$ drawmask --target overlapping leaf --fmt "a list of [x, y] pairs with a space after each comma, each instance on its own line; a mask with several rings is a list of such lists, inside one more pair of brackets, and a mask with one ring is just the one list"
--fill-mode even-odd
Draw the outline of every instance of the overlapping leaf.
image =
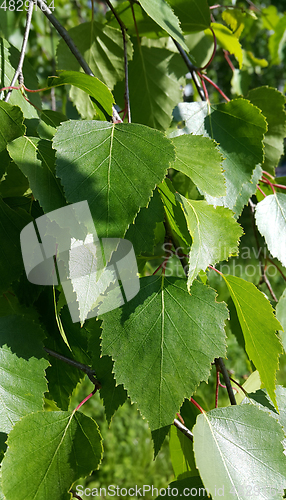
[[[219, 23], [211, 23], [211, 26], [215, 34], [218, 43], [222, 48], [226, 50], [236, 58], [239, 64], [240, 70], [242, 66], [243, 55], [242, 48], [236, 34], [235, 34], [225, 26]], [[209, 29], [204, 32], [210, 36], [213, 36]]]
[[194, 448], [196, 463], [205, 487], [213, 497], [220, 496], [237, 500], [249, 500], [271, 498], [278, 500], [283, 497], [283, 490], [286, 486], [285, 470], [286, 466], [286, 457], [283, 453], [283, 447], [281, 442], [285, 436], [279, 423], [268, 414], [253, 405], [239, 405], [225, 408], [218, 408], [199, 416], [193, 429], [194, 437]]
[[140, 255], [142, 253], [152, 253], [154, 245], [156, 223], [164, 221], [164, 208], [160, 197], [157, 190], [155, 190], [151, 199], [147, 207], [142, 207], [132, 225], [130, 225], [124, 238], [132, 242], [134, 250], [136, 255]]
[[112, 94], [106, 85], [96, 78], [86, 74], [76, 71], [62, 71], [58, 77], [51, 77], [48, 82], [50, 88], [65, 85], [71, 85], [85, 92], [85, 93], [93, 98], [93, 104], [99, 116], [99, 118], [103, 120], [108, 118], [108, 116], [112, 116], [112, 106], [114, 102]]
[[207, 29], [210, 25], [210, 11], [209, 6], [207, 0], [169, 0], [169, 3], [172, 7], [175, 13], [179, 17], [181, 24], [182, 30], [186, 33], [191, 33], [201, 31]]
[[[87, 332], [81, 327], [80, 323], [73, 323], [66, 305], [61, 311], [60, 319], [67, 338], [68, 347], [59, 334], [54, 316], [50, 319], [49, 323], [45, 325], [49, 335], [45, 343], [47, 347], [66, 357], [77, 361], [86, 365], [90, 364], [90, 359], [87, 350]], [[77, 385], [84, 377], [84, 372], [52, 356], [49, 357], [51, 366], [47, 370], [47, 376], [49, 391], [50, 395], [60, 409], [67, 410], [69, 406], [71, 394]]]
[[45, 357], [42, 340], [44, 336], [42, 329], [32, 321], [22, 316], [6, 316], [0, 318], [0, 370], [1, 374], [0, 393], [1, 406], [0, 415], [0, 431], [9, 433], [15, 423], [30, 412], [42, 410], [43, 406], [43, 398], [47, 388], [47, 384], [45, 378], [45, 370], [49, 364]]
[[24, 174], [29, 180], [30, 185], [34, 198], [38, 200], [45, 212], [48, 212], [64, 206], [66, 203], [64, 196], [62, 187], [59, 181], [56, 177], [55, 168], [55, 154], [50, 141], [44, 140], [34, 137], [23, 136], [15, 140], [8, 145], [9, 154]]
[[[31, 413], [16, 424], [8, 438], [8, 450], [3, 461], [2, 470], [2, 487], [6, 500], [23, 500], [27, 498], [31, 500], [50, 500], [52, 491], [54, 500], [70, 500], [69, 490], [73, 482], [81, 477], [86, 476], [99, 467], [102, 453], [101, 437], [97, 425], [94, 420], [81, 413], [49, 411], [45, 412]], [[27, 464], [29, 464], [28, 481], [27, 478]], [[11, 476], [11, 468], [15, 472]]]
[[188, 229], [185, 216], [183, 212], [182, 208], [178, 199], [174, 188], [170, 180], [166, 179], [163, 183], [159, 185], [158, 189], [163, 202], [166, 216], [166, 224], [169, 232], [173, 240], [178, 248], [184, 253], [188, 253], [192, 242]]
[[[200, 477], [187, 477], [187, 478], [174, 481], [168, 485], [167, 491], [170, 496], [175, 499], [180, 499], [185, 496], [190, 494], [192, 498], [196, 500], [200, 500], [201, 498], [205, 496], [207, 497], [208, 493], [204, 487]], [[160, 493], [157, 499], [164, 499], [166, 495], [165, 490]]]
[[183, 35], [180, 26], [179, 21], [169, 4], [164, 0], [139, 0], [142, 7], [153, 20], [160, 26], [173, 38], [180, 43], [185, 50], [189, 50], [185, 44]]
[[257, 204], [255, 215], [256, 223], [260, 233], [264, 236], [269, 250], [273, 257], [277, 257], [284, 266], [286, 266], [286, 195], [283, 193], [277, 193], [267, 196], [266, 198]]
[[111, 357], [107, 355], [102, 356], [100, 341], [101, 341], [101, 322], [94, 319], [90, 319], [85, 326], [89, 333], [89, 350], [92, 354], [92, 365], [95, 371], [97, 379], [101, 385], [100, 392], [100, 397], [102, 398], [105, 410], [106, 418], [109, 424], [110, 424], [112, 417], [119, 407], [123, 405], [127, 398], [127, 393], [122, 384], [117, 384], [114, 377], [113, 368], [114, 364]]
[[0, 234], [1, 245], [0, 252], [0, 273], [1, 277], [0, 286], [0, 292], [3, 292], [7, 290], [11, 282], [17, 279], [23, 270], [23, 261], [21, 252], [19, 235], [24, 226], [29, 223], [32, 219], [25, 210], [19, 209], [17, 211], [13, 210], [5, 203], [0, 198], [0, 219], [1, 217]]
[[[185, 74], [185, 69], [184, 64], [179, 55], [166, 49], [162, 48], [142, 46], [135, 46], [133, 59], [129, 65], [129, 88], [132, 119], [135, 122], [144, 124], [160, 130], [166, 130], [171, 123], [173, 107], [182, 99], [182, 91], [180, 87], [183, 82], [182, 78]], [[123, 106], [124, 84], [121, 83], [115, 87], [115, 97], [116, 101]]]
[[23, 123], [24, 118], [22, 111], [18, 106], [14, 106], [4, 101], [0, 101], [0, 151], [4, 150], [8, 142], [24, 134], [26, 129]]
[[219, 197], [225, 195], [226, 191], [224, 177], [222, 173], [221, 165], [223, 160], [222, 156], [218, 150], [215, 143], [206, 137], [200, 136], [195, 136], [190, 134], [187, 134], [173, 138], [173, 140], [176, 150], [176, 160], [174, 164], [174, 168], [182, 172], [186, 175], [191, 178], [194, 183], [200, 190], [210, 195]]
[[258, 371], [262, 382], [265, 386], [274, 404], [276, 405], [275, 388], [275, 377], [279, 362], [279, 356], [282, 352], [282, 346], [275, 332], [281, 328], [279, 321], [275, 318], [271, 305], [267, 298], [253, 284], [235, 276], [223, 275], [236, 309], [238, 317], [243, 333], [245, 341], [245, 348], [250, 360], [252, 360]]
[[265, 156], [263, 161], [262, 168], [274, 174], [274, 171], [284, 150], [284, 138], [286, 134], [285, 96], [276, 89], [264, 86], [250, 91], [247, 98], [256, 106], [260, 109], [267, 120], [268, 129], [265, 135], [264, 142], [265, 148], [264, 152]]
[[238, 241], [242, 234], [242, 229], [235, 220], [231, 211], [223, 207], [218, 207], [214, 208], [212, 205], [208, 205], [205, 201], [189, 200], [180, 195], [177, 195], [185, 213], [189, 231], [193, 241], [189, 256], [188, 285], [189, 290], [193, 281], [197, 276], [200, 270], [204, 270], [210, 265], [222, 260], [228, 260], [228, 257], [233, 256], [238, 254]]
[[136, 402], [143, 416], [148, 419], [151, 431], [171, 424], [185, 396], [190, 397], [201, 380], [207, 380], [211, 363], [215, 357], [224, 356], [225, 346], [224, 322], [228, 314], [225, 305], [216, 303], [214, 291], [198, 282], [194, 282], [191, 297], [187, 291], [185, 280], [155, 276], [141, 279], [141, 289], [137, 296], [121, 308], [103, 315], [102, 353], [111, 355], [115, 361], [114, 370], [117, 383], [123, 384], [132, 400]]
[[173, 144], [161, 133], [138, 124], [119, 124], [115, 125], [106, 122], [86, 121], [84, 122], [65, 122], [59, 128], [54, 139], [54, 146], [57, 151], [57, 174], [61, 179], [67, 200], [72, 203], [78, 201], [87, 200], [94, 220], [97, 232], [99, 237], [122, 237], [129, 225], [134, 219], [140, 207], [146, 206], [156, 185], [163, 179], [170, 164], [174, 159], [174, 153]]
[[249, 101], [239, 98], [224, 104], [209, 107], [207, 103], [183, 103], [178, 106], [179, 115], [180, 119], [185, 121], [185, 127], [175, 134], [192, 133], [196, 135], [205, 135], [210, 137], [218, 143], [218, 148], [225, 159], [223, 165], [227, 193], [225, 197], [217, 198], [207, 196], [207, 201], [215, 205], [223, 205], [233, 210], [238, 216], [240, 212], [235, 205], [239, 202], [240, 194], [247, 184], [253, 185], [252, 176], [256, 167], [263, 162], [263, 140], [267, 127], [266, 121], [259, 109], [252, 105]]

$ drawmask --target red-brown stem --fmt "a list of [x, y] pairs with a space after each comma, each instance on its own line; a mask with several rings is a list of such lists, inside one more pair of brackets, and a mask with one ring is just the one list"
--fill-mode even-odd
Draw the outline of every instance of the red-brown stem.
[[[201, 82], [202, 86], [205, 96], [205, 97], [208, 102], [210, 102], [209, 99], [209, 97], [207, 89], [204, 81], [202, 77], [201, 78]], [[199, 71], [198, 74], [200, 77]]]
[[218, 85], [213, 82], [210, 78], [205, 75], [198, 72], [197, 72], [201, 79], [203, 78], [205, 80], [213, 86], [221, 95], [228, 103], [230, 100], [218, 86]]
[[272, 259], [267, 256], [266, 255], [266, 260], [270, 262], [275, 266], [282, 276], [285, 281], [286, 281], [286, 277], [282, 271], [279, 267]]
[[257, 183], [257, 188], [261, 193], [265, 198], [266, 196], [266, 195]]
[[215, 271], [222, 276], [224, 275], [214, 267], [210, 265], [208, 267], [213, 270]]
[[216, 36], [212, 27], [210, 25], [210, 29], [213, 35], [214, 45], [213, 53], [212, 54], [210, 59], [206, 65], [198, 69], [202, 70], [206, 69], [212, 62], [215, 56], [217, 48], [217, 41]]
[[190, 400], [198, 409], [203, 415], [205, 412], [201, 406], [191, 397]]
[[[242, 384], [240, 384], [232, 378], [230, 377], [229, 377], [231, 381], [237, 385], [244, 393], [247, 397], [248, 395], [248, 394], [245, 389], [240, 385]], [[237, 390], [236, 388], [235, 390]]]
[[228, 64], [233, 72], [235, 71], [235, 68], [229, 56], [229, 52], [228, 51], [224, 49], [223, 52], [224, 52], [224, 56]]
[[271, 174], [264, 170], [263, 169], [262, 173], [267, 176], [271, 178], [273, 181], [275, 178], [275, 177], [271, 175]]
[[81, 408], [81, 406], [91, 398], [97, 391], [98, 387], [95, 387], [93, 391], [85, 398], [84, 399], [79, 405], [75, 408], [74, 413]]
[[176, 413], [176, 414], [178, 418], [181, 422], [184, 426], [185, 424], [185, 423], [182, 417], [179, 413]]
[[264, 176], [262, 176], [262, 182], [267, 183], [271, 188], [273, 192], [273, 194], [275, 194], [275, 190], [272, 183]]
[[263, 178], [259, 181], [277, 188], [284, 189], [284, 190], [286, 189], [286, 185], [284, 185], [273, 183], [269, 183], [268, 179]]

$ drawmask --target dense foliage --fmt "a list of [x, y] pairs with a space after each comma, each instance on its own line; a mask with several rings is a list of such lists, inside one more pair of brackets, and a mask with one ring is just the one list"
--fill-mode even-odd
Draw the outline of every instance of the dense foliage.
[[[286, 121], [285, 107], [286, 15], [283, 1], [224, 1], [220, 4], [205, 0], [148, 0], [52, 2], [4, 0], [0, 7], [0, 337], [1, 396], [0, 429], [1, 479], [0, 500], [61, 500], [115, 495], [98, 491], [110, 480], [118, 481], [117, 497], [141, 496], [131, 488], [146, 486], [145, 498], [222, 496], [229, 500], [282, 499], [286, 490], [286, 360], [286, 175], [283, 162]], [[89, 249], [90, 226], [84, 221], [83, 238], [75, 241], [85, 249], [81, 259], [73, 263], [73, 239], [69, 239], [69, 267], [86, 279], [69, 279], [79, 321], [73, 322], [64, 284], [31, 283], [26, 276], [20, 241], [21, 230], [41, 216], [85, 200], [88, 204], [99, 240], [121, 238], [133, 243], [140, 279], [140, 292], [121, 306], [116, 295], [112, 295], [113, 306], [107, 312], [98, 287], [108, 297], [112, 282], [93, 276], [100, 257]], [[61, 218], [59, 235], [37, 229], [43, 243], [47, 237], [61, 238], [67, 231], [68, 221]], [[148, 425], [158, 466], [146, 466], [152, 459], [145, 432]], [[166, 453], [168, 444], [175, 477], [172, 483]], [[128, 472], [139, 455], [137, 479]], [[114, 454], [120, 464], [112, 463], [112, 445], [122, 450]], [[116, 430], [112, 442], [106, 422]], [[107, 246], [100, 247], [108, 263]], [[97, 395], [86, 403], [98, 390], [102, 403], [101, 407]], [[57, 245], [51, 255], [57, 261]], [[133, 427], [124, 421], [133, 418]], [[117, 415], [123, 419], [117, 427]]]

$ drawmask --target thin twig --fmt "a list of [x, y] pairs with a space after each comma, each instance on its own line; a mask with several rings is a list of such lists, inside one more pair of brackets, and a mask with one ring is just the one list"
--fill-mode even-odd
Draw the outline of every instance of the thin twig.
[[228, 394], [231, 405], [237, 405], [236, 400], [233, 391], [228, 373], [223, 360], [221, 357], [215, 359], [216, 368], [220, 370], [223, 376]]
[[273, 264], [277, 269], [282, 276], [285, 281], [286, 281], [286, 277], [282, 271], [276, 263], [268, 256], [266, 256], [266, 261], [272, 262], [270, 263]]
[[175, 418], [173, 423], [177, 429], [179, 429], [186, 437], [192, 441], [193, 441], [193, 435], [191, 431], [177, 419], [176, 420]]
[[[37, 4], [48, 19], [55, 28], [61, 37], [65, 42], [69, 48], [72, 53], [75, 57], [86, 74], [91, 75], [89, 76], [94, 76], [94, 74], [76, 46], [65, 28], [63, 27], [43, 0], [35, 0]], [[112, 110], [113, 114], [113, 122], [117, 123], [122, 121], [116, 109], [113, 106]]]
[[217, 48], [217, 41], [215, 33], [212, 27], [210, 25], [210, 29], [213, 35], [214, 43], [214, 47], [212, 55], [208, 62], [204, 66], [199, 69], [202, 70], [203, 70], [207, 68], [212, 62], [215, 56]]
[[129, 89], [128, 66], [127, 42], [126, 35], [127, 30], [125, 25], [120, 18], [117, 13], [110, 1], [111, 0], [105, 0], [106, 3], [112, 12], [118, 23], [120, 27], [122, 34], [123, 40], [124, 54], [124, 58], [125, 80], [125, 106], [127, 113], [128, 124], [129, 123], [131, 123], [131, 117], [130, 102]]
[[203, 89], [201, 86], [197, 77], [197, 72], [196, 74], [197, 69], [190, 60], [188, 56], [184, 50], [178, 42], [173, 38], [172, 39], [178, 50], [186, 65], [188, 69], [191, 74], [193, 81], [197, 89], [199, 95], [202, 101], [206, 100]]
[[230, 100], [224, 93], [216, 83], [215, 85], [215, 82], [205, 75], [197, 71], [197, 75], [198, 74], [200, 78], [205, 80], [213, 86], [221, 95], [228, 103]]
[[44, 350], [50, 355], [82, 371], [87, 374], [89, 378], [98, 390], [100, 388], [100, 384], [94, 375], [95, 375], [95, 371], [91, 368], [79, 362], [66, 357], [48, 348], [44, 347]]
[[[14, 86], [17, 79], [19, 78], [19, 82], [21, 86], [23, 83], [23, 79], [22, 72], [27, 45], [31, 26], [32, 15], [33, 13], [34, 4], [33, 0], [30, 0], [27, 15], [26, 26], [21, 49], [19, 62], [13, 78], [10, 85], [12, 87]], [[12, 91], [10, 89], [6, 96], [5, 101], [6, 102], [8, 102], [10, 98]]]

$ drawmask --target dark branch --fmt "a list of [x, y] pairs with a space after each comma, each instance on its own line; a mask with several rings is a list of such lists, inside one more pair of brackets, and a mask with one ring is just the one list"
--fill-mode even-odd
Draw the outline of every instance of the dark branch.
[[178, 42], [173, 38], [172, 39], [178, 50], [186, 65], [188, 69], [191, 74], [192, 78], [202, 101], [206, 100], [204, 92], [202, 87], [201, 86], [196, 73], [197, 68], [195, 67], [184, 50]]
[[231, 405], [237, 405], [236, 401], [228, 373], [222, 358], [220, 357], [215, 359], [215, 363], [220, 372], [222, 373], [225, 383], [228, 393], [229, 398]]
[[100, 388], [100, 384], [94, 375], [95, 375], [95, 371], [91, 368], [79, 362], [66, 357], [52, 350], [45, 347], [44, 346], [44, 350], [50, 355], [82, 371], [87, 374], [89, 378], [98, 390]]

